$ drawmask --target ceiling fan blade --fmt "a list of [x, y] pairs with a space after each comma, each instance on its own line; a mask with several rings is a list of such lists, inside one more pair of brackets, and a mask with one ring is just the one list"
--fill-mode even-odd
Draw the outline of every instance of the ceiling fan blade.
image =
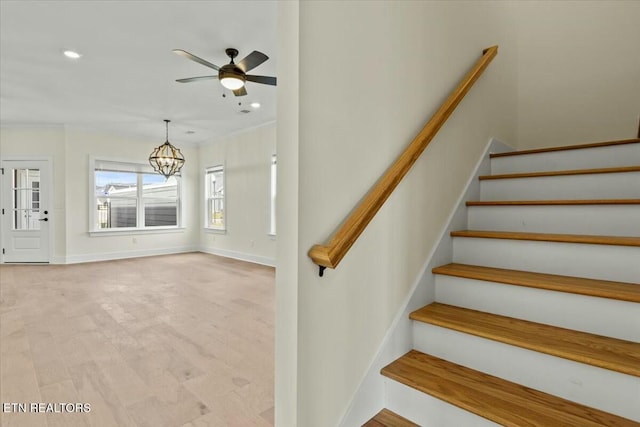
[[243, 86], [240, 88], [231, 92], [233, 92], [235, 96], [243, 96], [247, 95], [247, 92], [245, 87]]
[[276, 77], [265, 76], [251, 75], [246, 75], [246, 80], [249, 81], [259, 83], [276, 86], [277, 81]]
[[215, 70], [219, 70], [219, 67], [209, 62], [190, 53], [181, 49], [174, 49], [173, 52], [179, 55], [191, 60], [199, 63]]
[[205, 80], [217, 79], [218, 78], [217, 74], [216, 76], [202, 76], [189, 78], [177, 79], [176, 82], [185, 83], [196, 81]]
[[256, 67], [264, 62], [270, 58], [268, 56], [258, 51], [253, 51], [243, 59], [236, 65], [241, 68], [245, 73]]

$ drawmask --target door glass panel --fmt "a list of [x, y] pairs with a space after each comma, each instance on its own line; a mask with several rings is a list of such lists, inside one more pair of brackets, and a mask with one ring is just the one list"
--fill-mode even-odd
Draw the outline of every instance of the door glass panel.
[[40, 230], [40, 195], [39, 191], [40, 183], [40, 169], [12, 169], [12, 226], [13, 230]]
[[39, 187], [40, 182], [33, 182], [33, 184], [31, 198], [32, 209], [36, 210], [39, 209], [40, 196]]

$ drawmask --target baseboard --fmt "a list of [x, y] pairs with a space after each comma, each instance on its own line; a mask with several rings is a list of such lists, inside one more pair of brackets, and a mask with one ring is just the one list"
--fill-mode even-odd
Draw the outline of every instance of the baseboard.
[[145, 250], [127, 251], [123, 251], [104, 253], [73, 255], [69, 255], [65, 257], [56, 256], [52, 260], [52, 264], [70, 264], [115, 260], [121, 259], [173, 254], [192, 252], [197, 252], [199, 249], [193, 246], [186, 246], [184, 247], [162, 248]]
[[146, 250], [128, 251], [121, 251], [108, 253], [86, 254], [79, 255], [57, 256], [52, 257], [50, 264], [71, 264], [104, 261], [151, 256], [164, 255], [193, 252], [201, 252], [268, 266], [275, 267], [276, 259], [272, 258], [228, 250], [221, 249], [190, 246], [184, 247], [166, 248]]
[[435, 296], [435, 288], [434, 277], [431, 270], [437, 266], [451, 262], [452, 258], [452, 240], [448, 234], [455, 229], [465, 229], [467, 224], [466, 205], [466, 200], [479, 200], [480, 188], [478, 176], [490, 174], [490, 153], [513, 151], [513, 148], [493, 138], [488, 143], [447, 220], [441, 232], [437, 243], [432, 250], [411, 289], [400, 311], [394, 319], [382, 342], [376, 355], [361, 383], [340, 423], [341, 427], [361, 426], [385, 405], [385, 381], [379, 370], [411, 349], [413, 341], [411, 324], [409, 313], [433, 301]]
[[50, 260], [50, 264], [66, 264], [66, 257], [64, 256], [52, 256]]
[[276, 262], [275, 258], [272, 258], [230, 250], [216, 248], [204, 247], [200, 247], [199, 250], [201, 252], [225, 257], [239, 260], [272, 267], [276, 267]]

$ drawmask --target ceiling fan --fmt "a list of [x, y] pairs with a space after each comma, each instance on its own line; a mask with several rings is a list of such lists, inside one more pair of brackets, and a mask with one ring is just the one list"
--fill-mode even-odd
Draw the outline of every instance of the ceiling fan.
[[235, 96], [241, 96], [248, 95], [244, 84], [247, 81], [276, 86], [276, 77], [253, 75], [245, 74], [270, 58], [268, 56], [258, 51], [253, 51], [243, 59], [236, 64], [234, 61], [238, 54], [238, 50], [233, 48], [227, 48], [225, 51], [230, 58], [230, 63], [220, 67], [181, 49], [174, 49], [173, 52], [179, 55], [218, 71], [218, 75], [204, 76], [180, 79], [176, 82], [185, 83], [202, 80], [219, 79], [222, 85], [233, 92]]

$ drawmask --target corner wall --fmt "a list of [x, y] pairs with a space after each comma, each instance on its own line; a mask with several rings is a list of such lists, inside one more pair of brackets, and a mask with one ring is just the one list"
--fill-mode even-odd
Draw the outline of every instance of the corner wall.
[[525, 149], [636, 137], [640, 115], [640, 1], [547, 1], [521, 2], [513, 4], [513, 20], [517, 27], [518, 73], [518, 149]]
[[[271, 156], [276, 153], [276, 124], [269, 124], [214, 141], [208, 143], [199, 147], [199, 164], [198, 168], [200, 205], [198, 228], [200, 232], [200, 249], [205, 252], [275, 266], [276, 248], [275, 236], [269, 236], [270, 202], [270, 178]], [[204, 229], [204, 187], [203, 176], [206, 168], [223, 164], [224, 170], [226, 231], [222, 232]]]
[[299, 65], [300, 58], [299, 45], [299, 24], [300, 4], [298, 0], [277, 3], [278, 13], [277, 37], [278, 41], [277, 64], [278, 88], [277, 101], [277, 125], [278, 174], [277, 187], [278, 196], [277, 205], [277, 229], [278, 235], [276, 277], [275, 377], [275, 426], [297, 426], [298, 407], [298, 276], [300, 251], [298, 242], [299, 192]]
[[[509, 142], [515, 140], [516, 71], [511, 29], [505, 5], [499, 2], [299, 2], [299, 50], [287, 55], [299, 57], [298, 121], [294, 112], [278, 110], [279, 131], [298, 134], [298, 204], [286, 207], [292, 212], [298, 209], [297, 283], [277, 282], [278, 291], [298, 299], [295, 352], [297, 391], [295, 408], [277, 407], [296, 416], [298, 426], [335, 426], [340, 421], [390, 325], [419, 274], [488, 139], [493, 136]], [[500, 44], [500, 53], [350, 251], [336, 270], [327, 270], [322, 279], [306, 253], [313, 244], [325, 242], [357, 202], [413, 138], [487, 46]], [[288, 268], [288, 260], [278, 260], [278, 268]]]

